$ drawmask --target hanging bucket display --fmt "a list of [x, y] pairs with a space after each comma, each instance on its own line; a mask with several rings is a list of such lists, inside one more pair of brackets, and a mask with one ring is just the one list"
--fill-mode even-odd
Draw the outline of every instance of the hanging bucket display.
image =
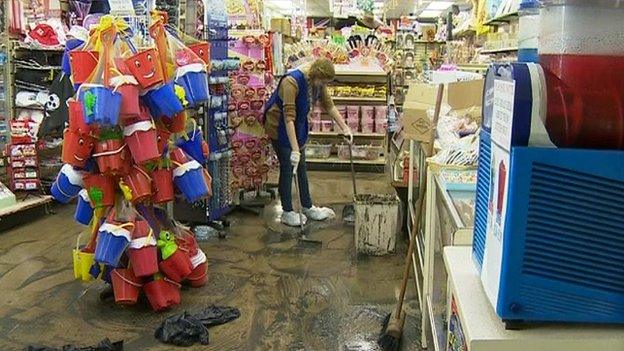
[[186, 251], [190, 257], [196, 256], [199, 250], [199, 247], [193, 233], [189, 231], [185, 231], [185, 234], [180, 237], [176, 239], [176, 242], [182, 250]]
[[121, 175], [126, 173], [128, 169], [129, 159], [127, 155], [126, 146], [121, 139], [110, 139], [106, 140], [100, 140], [95, 146], [95, 152], [92, 156], [96, 159], [99, 170], [103, 173], [109, 175]]
[[144, 277], [153, 275], [159, 271], [157, 257], [157, 253], [156, 240], [151, 234], [146, 237], [142, 237], [134, 238], [131, 242], [128, 251], [128, 255], [131, 267], [137, 277]]
[[167, 277], [172, 280], [176, 282], [180, 282], [192, 272], [192, 268], [190, 259], [187, 253], [182, 250], [178, 248], [173, 254], [166, 259], [163, 259], [159, 264], [160, 271]]
[[99, 227], [98, 236], [95, 253], [95, 260], [100, 263], [106, 264], [114, 267], [118, 266], [121, 257], [126, 249], [129, 245], [131, 240], [131, 234], [134, 228], [134, 223], [130, 222], [124, 223], [119, 225], [113, 222], [106, 221]]
[[162, 311], [180, 303], [180, 284], [177, 283], [166, 278], [160, 278], [147, 283], [143, 287], [145, 294], [151, 306], [154, 311]]
[[56, 201], [66, 204], [76, 197], [83, 187], [83, 176], [70, 165], [66, 164], [61, 167], [56, 179], [53, 183], [50, 190], [51, 194]]
[[89, 272], [91, 267], [94, 263], [94, 253], [85, 251], [85, 247], [80, 245], [80, 240], [82, 233], [77, 237], [76, 246], [72, 251], [73, 261], [74, 274], [75, 278], [80, 280], [87, 281], [91, 280], [92, 278]]
[[96, 208], [107, 206], [114, 206], [116, 183], [114, 179], [105, 175], [97, 173], [99, 174], [88, 174], [84, 176], [85, 189], [87, 190], [92, 206]]
[[133, 165], [128, 174], [123, 177], [123, 182], [130, 188], [132, 197], [132, 203], [138, 203], [148, 198], [152, 195], [152, 182], [151, 178], [147, 173], [147, 172], [137, 165]]
[[141, 286], [142, 286], [140, 280], [135, 275], [131, 269], [120, 268], [112, 269], [111, 275], [111, 279], [115, 301], [116, 303], [126, 305], [132, 305], [136, 303], [138, 298]]
[[132, 76], [124, 75], [126, 76], [119, 76], [111, 79], [111, 85], [117, 87], [113, 90], [122, 95], [121, 96], [120, 115], [122, 118], [135, 117], [140, 114], [139, 99], [139, 94], [140, 90], [136, 79]]
[[83, 109], [81, 103], [72, 98], [67, 101], [68, 109], [68, 113], [69, 129], [76, 132], [85, 134], [89, 134], [90, 130], [89, 126], [85, 122]]
[[141, 97], [142, 101], [146, 104], [149, 109], [152, 116], [157, 119], [163, 116], [172, 117], [184, 110], [184, 108], [180, 100], [175, 91], [173, 82], [168, 82], [157, 88], [150, 90]]
[[177, 70], [175, 83], [183, 88], [185, 92], [185, 97], [188, 102], [189, 107], [194, 107], [201, 103], [205, 102], [209, 100], [208, 75], [204, 64], [195, 63], [179, 67]]
[[152, 179], [152, 185], [153, 189], [152, 196], [152, 201], [155, 203], [163, 203], [171, 201], [174, 199], [173, 172], [171, 169], [156, 169], [151, 173]]
[[188, 138], [189, 139], [183, 138], [178, 139], [177, 146], [183, 150], [190, 156], [194, 159], [201, 164], [205, 164], [206, 160], [204, 153], [203, 146], [204, 140], [200, 129], [194, 129], [187, 134]]
[[168, 146], [169, 140], [171, 133], [163, 129], [158, 129], [157, 132], [157, 145], [159, 154], [162, 155], [166, 150]]
[[210, 62], [210, 46], [208, 42], [198, 42], [200, 43], [196, 43], [188, 45], [187, 45], [189, 49], [191, 49], [207, 66]]
[[173, 171], [173, 177], [175, 185], [181, 192], [187, 201], [191, 203], [195, 202], [209, 195], [209, 190], [205, 181], [203, 169], [200, 163], [194, 160], [178, 165]]
[[193, 287], [199, 287], [203, 286], [207, 282], [208, 268], [207, 258], [202, 250], [198, 250], [196, 255], [191, 257], [191, 261], [192, 271], [186, 278], [189, 284]]
[[132, 157], [137, 164], [143, 164], [152, 160], [158, 159], [160, 155], [157, 143], [157, 132], [152, 121], [142, 121], [131, 124], [125, 127], [123, 133], [125, 142], [128, 146]]
[[70, 64], [72, 75], [72, 79], [74, 84], [81, 84], [85, 82], [89, 77], [94, 70], [98, 63], [99, 52], [93, 51], [88, 51], [74, 50], [69, 53], [70, 57]]
[[151, 48], [137, 53], [125, 60], [126, 65], [138, 82], [142, 89], [148, 89], [160, 84], [164, 81], [164, 77], [161, 65], [158, 61], [159, 55], [155, 49]]
[[172, 133], [180, 133], [184, 131], [186, 124], [187, 119], [187, 115], [185, 111], [184, 111], [175, 115], [173, 118], [165, 117], [162, 120], [165, 124], [168, 130]]
[[64, 163], [69, 164], [76, 167], [83, 168], [86, 166], [87, 160], [91, 155], [94, 146], [92, 138], [87, 134], [80, 133], [70, 129], [65, 129], [62, 150], [62, 159]]
[[82, 104], [84, 113], [85, 120], [88, 125], [95, 124], [103, 126], [116, 126], [119, 121], [119, 117], [122, 98], [121, 94], [101, 85], [92, 85], [84, 84], [78, 92], [79, 100]]
[[85, 225], [89, 225], [93, 217], [94, 209], [91, 205], [87, 190], [83, 189], [79, 192], [77, 204], [74, 216], [74, 219], [79, 223]]

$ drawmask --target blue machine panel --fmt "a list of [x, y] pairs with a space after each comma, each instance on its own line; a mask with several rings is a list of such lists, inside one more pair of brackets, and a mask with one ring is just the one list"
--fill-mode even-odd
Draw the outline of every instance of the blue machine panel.
[[475, 216], [473, 240], [473, 258], [477, 266], [478, 270], [481, 270], [484, 255], [488, 215], [488, 203], [491, 179], [490, 167], [491, 157], [491, 140], [489, 132], [484, 129], [480, 132], [479, 156], [479, 161], [477, 171], [476, 198], [475, 201]]

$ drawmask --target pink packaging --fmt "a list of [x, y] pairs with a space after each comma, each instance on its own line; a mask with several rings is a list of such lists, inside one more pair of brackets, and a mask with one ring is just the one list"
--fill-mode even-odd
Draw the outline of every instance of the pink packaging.
[[321, 120], [322, 110], [318, 108], [316, 108], [313, 110], [313, 114], [312, 117], [313, 121], [319, 121]]
[[378, 120], [385, 120], [387, 117], [387, 106], [376, 106], [375, 109], [375, 119]]
[[366, 121], [362, 121], [362, 133], [373, 133], [375, 124], [373, 120], [370, 120]]
[[321, 130], [321, 121], [319, 120], [312, 120], [311, 123], [311, 131], [316, 132], [320, 132]]
[[348, 118], [347, 117], [347, 107], [345, 106], [336, 106], [337, 109], [339, 113], [342, 117], [344, 119]]
[[361, 108], [362, 116], [362, 120], [374, 120], [375, 112], [375, 107], [373, 106], [362, 106]]
[[321, 121], [321, 123], [322, 127], [321, 128], [323, 132], [331, 132], [334, 130], [333, 121], [329, 120], [325, 120]]
[[377, 119], [375, 122], [375, 132], [378, 134], [385, 134], [387, 131], [387, 120], [381, 120]]
[[359, 129], [359, 123], [358, 119], [347, 119], [347, 124], [352, 131], [353, 132], [357, 132]]
[[358, 119], [359, 117], [360, 107], [358, 106], [347, 106], [347, 118], [350, 119]]

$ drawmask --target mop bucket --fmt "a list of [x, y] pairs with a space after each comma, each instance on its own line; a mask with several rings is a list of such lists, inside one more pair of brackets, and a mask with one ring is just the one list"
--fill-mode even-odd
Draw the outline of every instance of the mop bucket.
[[96, 160], [100, 172], [110, 175], [120, 175], [126, 173], [128, 166], [129, 159], [128, 159], [126, 151], [126, 146], [121, 139], [110, 139], [108, 140], [101, 140], [96, 144], [93, 156]]
[[128, 175], [123, 177], [123, 182], [130, 188], [132, 196], [131, 202], [136, 203], [140, 202], [148, 198], [152, 195], [152, 181], [150, 176], [142, 169], [138, 165], [133, 165]]
[[66, 129], [64, 133], [64, 137], [62, 149], [62, 161], [75, 167], [84, 168], [86, 165], [87, 160], [90, 156], [93, 148], [93, 139], [87, 134], [80, 133], [74, 130]]
[[123, 132], [124, 136], [124, 140], [127, 145], [136, 164], [143, 164], [152, 160], [158, 159], [160, 155], [157, 143], [157, 133], [152, 120], [148, 121], [142, 121], [131, 124], [125, 127]]
[[76, 197], [81, 190], [83, 185], [82, 175], [78, 172], [69, 164], [63, 165], [51, 187], [51, 194], [55, 200], [64, 204], [68, 203], [72, 198]]
[[114, 205], [115, 197], [116, 184], [113, 178], [107, 176], [102, 174], [86, 174], [84, 180], [85, 188], [88, 192], [91, 204], [95, 208]]
[[185, 92], [185, 98], [189, 103], [189, 107], [193, 107], [209, 100], [208, 76], [204, 64], [190, 64], [177, 68], [177, 76], [175, 83], [183, 88]]
[[72, 250], [73, 262], [74, 273], [75, 279], [80, 279], [84, 281], [88, 281], [92, 279], [92, 278], [89, 272], [91, 267], [94, 263], [94, 253], [87, 252], [83, 251], [84, 247], [81, 248], [80, 243], [80, 239], [82, 235], [81, 233], [77, 239], [75, 249]]
[[136, 303], [138, 298], [141, 286], [140, 281], [131, 269], [120, 268], [112, 269], [111, 278], [113, 290], [116, 303], [124, 305], [132, 305]]
[[74, 219], [79, 223], [85, 225], [89, 225], [93, 217], [94, 209], [91, 205], [87, 190], [83, 188], [79, 193], [78, 200], [74, 216]]
[[199, 287], [203, 286], [207, 282], [208, 268], [207, 260], [206, 256], [202, 250], [198, 250], [197, 254], [191, 258], [191, 262], [192, 270], [190, 274], [186, 278], [189, 284], [193, 287]]
[[156, 169], [151, 173], [152, 179], [152, 185], [153, 189], [152, 194], [152, 201], [155, 203], [163, 203], [171, 201], [174, 199], [173, 172], [171, 169]]
[[172, 255], [165, 260], [161, 261], [159, 264], [160, 271], [167, 277], [172, 280], [176, 282], [180, 282], [192, 272], [192, 267], [190, 259], [187, 253], [182, 250], [178, 248]]
[[84, 112], [82, 108], [82, 103], [73, 99], [67, 100], [68, 110], [69, 129], [76, 132], [86, 134], [90, 133], [90, 128], [86, 123], [84, 117]]
[[180, 284], [172, 281], [166, 278], [158, 279], [145, 284], [143, 288], [146, 296], [151, 306], [154, 311], [162, 311], [180, 303]]
[[170, 132], [175, 133], [180, 133], [184, 131], [186, 123], [187, 118], [186, 111], [185, 113], [184, 111], [177, 114], [172, 118], [166, 117], [163, 118], [163, 121], [166, 125]]
[[118, 124], [122, 97], [120, 93], [100, 85], [84, 84], [80, 88], [78, 93], [79, 99], [82, 103], [85, 120], [88, 125], [97, 124], [104, 126], [115, 126]]
[[195, 129], [188, 133], [188, 139], [181, 138], [178, 142], [178, 146], [194, 159], [201, 164], [205, 163], [206, 159], [203, 150], [203, 139], [202, 135], [201, 130]]
[[210, 47], [208, 42], [201, 42], [193, 44], [187, 45], [187, 47], [191, 50], [207, 65], [210, 63]]
[[155, 118], [159, 118], [163, 116], [172, 117], [184, 110], [183, 106], [175, 92], [173, 82], [169, 82], [157, 88], [151, 90], [142, 96], [142, 100], [149, 109], [151, 114]]
[[128, 256], [132, 269], [137, 277], [143, 277], [150, 276], [158, 272], [159, 270], [157, 258], [157, 249], [156, 245], [157, 243], [155, 239], [151, 234], [146, 237], [135, 238], [131, 242], [128, 251]]
[[70, 57], [70, 64], [72, 75], [72, 79], [74, 84], [81, 84], [85, 82], [89, 77], [96, 67], [98, 63], [99, 52], [94, 51], [88, 51], [74, 50], [69, 53]]
[[159, 57], [158, 52], [152, 48], [137, 53], [125, 60], [126, 65], [138, 82], [142, 89], [148, 89], [164, 81], [164, 77], [161, 65], [157, 61]]
[[209, 190], [206, 183], [202, 166], [197, 161], [193, 160], [180, 165], [173, 170], [173, 179], [175, 184], [188, 202], [192, 203], [208, 196], [209, 194]]
[[129, 245], [131, 240], [131, 233], [134, 228], [134, 223], [129, 222], [119, 225], [107, 222], [104, 222], [100, 227], [98, 233], [98, 238], [95, 253], [95, 261], [112, 266], [118, 266], [121, 257], [126, 249]]

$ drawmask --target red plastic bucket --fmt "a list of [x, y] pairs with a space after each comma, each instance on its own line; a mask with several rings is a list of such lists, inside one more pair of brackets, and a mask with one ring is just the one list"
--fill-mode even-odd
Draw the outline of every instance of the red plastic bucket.
[[174, 198], [173, 174], [171, 169], [157, 169], [152, 172], [152, 184], [153, 190], [152, 201], [155, 203], [163, 203], [172, 201]]
[[123, 177], [124, 183], [130, 188], [132, 196], [131, 203], [138, 203], [148, 198], [152, 195], [152, 190], [151, 179], [145, 170], [134, 164], [131, 169], [127, 175]]
[[95, 152], [93, 155], [97, 162], [100, 172], [109, 175], [124, 175], [128, 170], [129, 158], [126, 151], [126, 146], [121, 139], [112, 139], [108, 140], [100, 140], [95, 146]]
[[172, 118], [166, 117], [161, 118], [171, 133], [180, 133], [184, 132], [186, 124], [187, 118], [186, 112], [184, 111], [177, 114]]
[[66, 129], [64, 133], [64, 137], [62, 149], [62, 158], [63, 162], [79, 168], [85, 168], [87, 160], [91, 155], [94, 146], [93, 143], [93, 139], [87, 134], [79, 133], [70, 129]]
[[127, 117], [135, 117], [140, 114], [139, 99], [139, 86], [132, 84], [124, 84], [119, 86], [116, 90], [118, 92], [122, 95], [120, 111], [120, 116], [124, 119]]
[[168, 278], [176, 282], [180, 282], [192, 272], [192, 268], [190, 259], [187, 253], [182, 250], [178, 249], [175, 253], [165, 260], [161, 261], [159, 265], [161, 272]]
[[167, 131], [162, 129], [158, 129], [157, 132], [157, 145], [159, 153], [160, 154], [162, 155], [165, 151], [168, 145], [169, 139], [171, 135], [171, 133]]
[[200, 287], [206, 284], [208, 276], [208, 266], [207, 262], [204, 262], [193, 269], [193, 270], [189, 276], [187, 276], [187, 280], [190, 286], [195, 287]]
[[157, 51], [153, 48], [137, 53], [125, 60], [126, 65], [143, 89], [147, 89], [163, 82], [164, 78], [162, 68], [159, 62], [159, 56]]
[[142, 237], [134, 239], [130, 242], [129, 250], [127, 251], [132, 269], [137, 277], [141, 277], [150, 276], [158, 272], [159, 270], [157, 258], [157, 252], [156, 241], [152, 235], [147, 237]]
[[81, 103], [73, 99], [67, 101], [68, 109], [69, 129], [75, 132], [86, 134], [90, 133], [90, 127], [86, 123], [84, 117], [84, 112]]
[[180, 248], [188, 253], [189, 257], [194, 257], [198, 252], [199, 248], [196, 240], [192, 233], [188, 233], [186, 234], [181, 237], [176, 239], [176, 243], [178, 244]]
[[132, 238], [135, 239], [146, 237], [150, 234], [151, 229], [148, 222], [147, 221], [142, 219], [139, 219], [135, 221], [135, 227]]
[[154, 311], [161, 311], [171, 307], [180, 303], [180, 293], [179, 291], [180, 285], [166, 278], [163, 278], [146, 283], [143, 288], [146, 296], [151, 306]]
[[158, 159], [160, 156], [157, 140], [158, 134], [151, 121], [140, 121], [129, 125], [124, 128], [124, 139], [136, 164], [143, 164], [152, 160]]
[[115, 180], [112, 178], [102, 174], [86, 174], [83, 179], [85, 187], [89, 193], [90, 201], [93, 207], [114, 206], [116, 185]]
[[201, 42], [197, 43], [188, 45], [188, 48], [192, 50], [205, 64], [209, 64], [210, 62], [210, 46], [208, 42]]
[[98, 61], [99, 53], [95, 51], [85, 51], [75, 50], [70, 52], [70, 65], [72, 74], [73, 84], [81, 84], [85, 82], [91, 74], [97, 65]]
[[141, 286], [141, 282], [130, 269], [118, 268], [112, 270], [111, 277], [115, 301], [116, 303], [126, 305], [134, 305], [137, 301]]
[[179, 148], [175, 148], [172, 150], [170, 150], [170, 156], [171, 160], [175, 163], [182, 164], [188, 163], [191, 159], [183, 149]]

